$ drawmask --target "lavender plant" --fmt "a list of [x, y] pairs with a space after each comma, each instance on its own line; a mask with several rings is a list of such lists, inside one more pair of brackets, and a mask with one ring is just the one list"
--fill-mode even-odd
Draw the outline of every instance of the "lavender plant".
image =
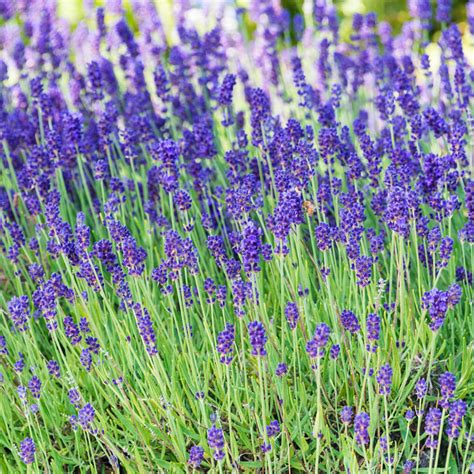
[[[168, 12], [168, 2], [132, 0], [129, 12], [112, 0], [103, 7], [84, 6], [84, 20], [74, 27], [58, 16], [55, 1], [0, 2], [0, 432], [0, 472], [389, 472], [469, 472], [474, 462], [473, 403], [474, 383], [473, 343], [474, 135], [474, 2], [468, 0], [465, 25], [452, 24], [452, 2], [409, 1], [410, 18], [397, 35], [373, 13], [355, 14], [347, 36], [330, 1], [305, 2], [304, 14], [292, 16], [275, 1], [249, 2], [248, 9], [207, 1], [194, 8], [180, 1]], [[441, 26], [440, 35], [430, 35], [434, 23]]]

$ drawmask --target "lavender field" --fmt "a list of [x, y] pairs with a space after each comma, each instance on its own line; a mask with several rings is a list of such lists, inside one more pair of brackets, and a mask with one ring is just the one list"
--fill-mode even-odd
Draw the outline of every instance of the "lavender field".
[[381, 16], [365, 11], [344, 20], [329, 0], [303, 1], [299, 10], [285, 10], [277, 0], [250, 1], [245, 8], [238, 2], [143, 0], [72, 3], [82, 5], [81, 21], [72, 23], [59, 13], [56, 0], [1, 0], [0, 15], [0, 473], [398, 473], [474, 473], [474, 176], [474, 1], [462, 5], [465, 21], [453, 22], [451, 1], [410, 0], [402, 28], [394, 28]]

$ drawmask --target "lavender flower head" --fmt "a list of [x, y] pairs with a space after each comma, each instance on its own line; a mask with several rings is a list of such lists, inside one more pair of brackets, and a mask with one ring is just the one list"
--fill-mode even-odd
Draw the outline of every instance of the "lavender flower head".
[[456, 400], [450, 404], [449, 411], [448, 421], [448, 425], [446, 429], [446, 433], [448, 437], [454, 439], [459, 437], [459, 431], [461, 427], [463, 417], [464, 417], [467, 411], [467, 404], [462, 400]]
[[213, 456], [215, 460], [219, 461], [223, 459], [225, 455], [223, 448], [225, 444], [224, 437], [222, 429], [218, 429], [214, 424], [208, 431], [207, 436], [209, 447], [214, 450]]
[[348, 331], [352, 334], [356, 333], [360, 330], [360, 326], [358, 320], [356, 316], [352, 311], [348, 310], [343, 310], [340, 316], [341, 323], [344, 329]]
[[307, 342], [306, 349], [307, 353], [313, 358], [320, 357], [324, 354], [324, 348], [328, 341], [330, 333], [330, 329], [325, 323], [321, 323], [315, 328], [314, 338]]
[[289, 302], [286, 306], [285, 311], [285, 316], [287, 320], [289, 325], [292, 330], [296, 328], [299, 317], [299, 313], [297, 305], [293, 302]]
[[440, 424], [442, 415], [440, 410], [437, 408], [430, 408], [426, 416], [425, 421], [425, 432], [428, 436], [428, 439], [426, 443], [427, 447], [434, 449], [436, 448], [438, 443], [437, 436], [439, 432], [440, 428]]
[[438, 22], [443, 23], [449, 23], [451, 20], [451, 18], [452, 0], [438, 0], [437, 4], [436, 19]]
[[73, 388], [68, 391], [68, 397], [70, 401], [70, 402], [75, 408], [79, 408], [81, 400], [81, 397], [79, 391], [75, 388]]
[[35, 462], [35, 457], [36, 447], [34, 442], [31, 438], [27, 437], [20, 444], [20, 457], [22, 461], [26, 464], [31, 464]]
[[367, 350], [370, 351], [375, 352], [377, 348], [377, 342], [380, 337], [380, 318], [377, 314], [371, 313], [367, 316], [367, 338], [369, 342], [367, 345]]
[[336, 360], [339, 356], [341, 348], [339, 344], [335, 344], [331, 346], [329, 354], [331, 359]]
[[276, 368], [275, 370], [275, 374], [277, 377], [281, 377], [287, 373], [288, 369], [287, 365], [284, 363], [279, 363]]
[[420, 378], [422, 379], [419, 379], [415, 386], [415, 391], [416, 395], [419, 400], [423, 399], [426, 395], [428, 389], [426, 381], [424, 378]]
[[403, 474], [410, 474], [414, 468], [415, 466], [415, 462], [411, 460], [407, 460], [404, 464], [403, 469]]
[[217, 340], [217, 351], [221, 354], [220, 361], [222, 363], [229, 365], [233, 358], [233, 347], [235, 335], [235, 330], [232, 324], [227, 323], [225, 329], [219, 333]]
[[197, 469], [201, 465], [204, 455], [204, 450], [201, 446], [195, 445], [190, 448], [189, 453], [189, 458], [188, 462], [192, 467]]
[[48, 372], [52, 377], [56, 378], [60, 378], [60, 367], [57, 361], [55, 360], [49, 360], [47, 364], [47, 368]]
[[449, 409], [449, 401], [452, 397], [456, 389], [456, 378], [453, 373], [448, 372], [444, 372], [439, 378], [440, 389], [441, 395], [440, 406], [445, 409]]
[[340, 418], [342, 423], [346, 425], [348, 425], [352, 422], [354, 414], [353, 413], [353, 407], [349, 406], [344, 406], [341, 411], [340, 414]]
[[279, 434], [281, 429], [280, 426], [279, 422], [277, 420], [273, 420], [266, 428], [267, 436], [270, 438], [278, 435]]
[[31, 393], [34, 398], [39, 399], [40, 397], [41, 386], [41, 382], [39, 378], [35, 375], [29, 380], [28, 387], [29, 388]]
[[458, 284], [452, 284], [447, 291], [442, 291], [436, 288], [423, 294], [422, 303], [423, 308], [428, 310], [428, 313], [431, 319], [430, 328], [434, 331], [438, 331], [443, 324], [448, 309], [457, 305], [461, 299], [462, 291]]
[[355, 416], [354, 421], [354, 427], [355, 437], [357, 444], [362, 445], [367, 445], [370, 439], [368, 429], [370, 423], [370, 419], [368, 413], [362, 412]]
[[16, 329], [20, 332], [25, 332], [28, 328], [29, 306], [29, 300], [27, 296], [24, 295], [19, 297], [13, 297], [8, 304], [8, 310], [11, 316], [12, 321]]
[[380, 367], [377, 376], [377, 381], [379, 385], [379, 390], [380, 394], [385, 395], [389, 395], [391, 391], [392, 380], [392, 376], [393, 372], [391, 367], [388, 363]]
[[95, 417], [95, 411], [93, 407], [90, 403], [87, 403], [84, 407], [79, 410], [78, 415], [78, 420], [83, 429], [88, 429], [93, 422]]
[[250, 323], [249, 322], [248, 327], [250, 342], [252, 346], [252, 355], [259, 356], [265, 356], [267, 353], [265, 347], [267, 340], [266, 332], [262, 323], [258, 321], [254, 321]]

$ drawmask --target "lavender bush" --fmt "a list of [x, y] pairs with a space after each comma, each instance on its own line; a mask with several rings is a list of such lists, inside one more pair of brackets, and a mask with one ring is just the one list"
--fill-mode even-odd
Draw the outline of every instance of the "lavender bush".
[[[56, 14], [55, 1], [0, 1], [0, 285], [0, 472], [327, 472], [465, 472], [473, 468], [473, 293], [474, 191], [473, 168], [474, 4], [469, 0], [466, 24], [451, 24], [451, 1], [409, 1], [411, 18], [397, 35], [373, 13], [354, 15], [349, 37], [340, 30], [337, 11], [325, 0], [305, 1], [304, 14], [291, 16], [275, 2], [255, 1], [246, 9], [210, 1], [204, 6], [133, 0], [130, 12], [111, 0], [106, 7], [85, 7], [85, 19], [73, 28]], [[435, 23], [442, 32], [431, 36]]]

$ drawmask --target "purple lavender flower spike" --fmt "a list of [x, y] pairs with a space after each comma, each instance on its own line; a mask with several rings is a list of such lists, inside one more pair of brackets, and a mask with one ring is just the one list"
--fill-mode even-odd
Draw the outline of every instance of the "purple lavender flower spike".
[[293, 302], [289, 302], [286, 306], [285, 311], [285, 315], [289, 325], [292, 330], [296, 328], [299, 317], [299, 313], [297, 305]]
[[321, 323], [316, 327], [313, 339], [309, 341], [306, 346], [306, 350], [310, 357], [315, 358], [324, 355], [324, 348], [328, 341], [330, 333], [330, 329], [325, 323]]
[[331, 346], [329, 354], [331, 359], [336, 360], [339, 356], [341, 349], [340, 345], [336, 344], [335, 344]]
[[258, 321], [254, 321], [248, 324], [248, 329], [249, 333], [250, 343], [252, 347], [252, 355], [259, 356], [265, 356], [267, 353], [265, 347], [267, 340], [265, 329], [262, 323]]
[[354, 414], [353, 413], [353, 407], [349, 406], [344, 406], [341, 411], [340, 414], [340, 418], [342, 423], [346, 425], [348, 425], [352, 422]]
[[362, 445], [367, 445], [370, 439], [368, 429], [370, 422], [370, 418], [365, 412], [361, 412], [355, 416], [354, 421], [354, 425], [355, 437], [357, 444]]
[[40, 380], [35, 374], [30, 380], [28, 384], [28, 388], [29, 388], [31, 393], [34, 398], [39, 399], [41, 395], [41, 387], [42, 385]]
[[193, 468], [197, 469], [201, 465], [204, 455], [204, 450], [202, 447], [198, 446], [195, 445], [190, 448], [189, 453], [189, 457], [188, 462]]
[[429, 409], [425, 419], [425, 432], [428, 436], [426, 443], [427, 447], [434, 449], [437, 447], [438, 443], [437, 435], [438, 435], [440, 428], [441, 419], [442, 415], [440, 410], [433, 407]]
[[426, 396], [428, 389], [426, 381], [424, 378], [420, 378], [422, 379], [419, 379], [415, 386], [415, 391], [416, 395], [419, 400], [424, 398]]
[[78, 421], [82, 428], [84, 429], [88, 429], [93, 422], [95, 417], [95, 411], [91, 404], [87, 402], [87, 404], [83, 405], [85, 406], [79, 410], [78, 415]]
[[275, 374], [277, 377], [281, 377], [285, 375], [287, 373], [288, 369], [287, 365], [284, 363], [279, 363], [276, 368], [275, 370]]
[[213, 456], [216, 461], [219, 461], [223, 459], [225, 455], [224, 448], [225, 444], [224, 437], [222, 429], [218, 429], [214, 424], [208, 431], [207, 436], [209, 447], [214, 450]]
[[220, 361], [228, 366], [232, 362], [233, 356], [233, 347], [235, 335], [235, 330], [232, 324], [227, 323], [225, 329], [219, 333], [217, 340], [217, 351], [221, 354]]
[[444, 372], [439, 378], [440, 391], [441, 395], [440, 406], [445, 409], [449, 409], [449, 402], [453, 395], [456, 389], [456, 379], [455, 375], [449, 372]]
[[380, 337], [380, 329], [381, 323], [380, 318], [377, 314], [371, 313], [367, 316], [366, 326], [367, 328], [367, 338], [369, 342], [367, 345], [367, 350], [370, 351], [375, 352], [377, 348], [378, 341]]
[[448, 424], [446, 429], [446, 433], [450, 439], [454, 439], [459, 437], [462, 420], [465, 415], [467, 411], [467, 404], [462, 400], [457, 400], [450, 403], [449, 407]]
[[340, 320], [342, 325], [344, 329], [348, 331], [352, 334], [356, 334], [360, 329], [359, 321], [358, 320], [356, 316], [353, 312], [348, 310], [343, 310], [340, 316]]
[[392, 381], [392, 376], [393, 372], [391, 366], [388, 364], [384, 364], [386, 365], [381, 366], [377, 374], [377, 381], [379, 385], [379, 393], [382, 395], [389, 395], [391, 391]]
[[28, 437], [23, 440], [20, 444], [20, 457], [22, 461], [26, 464], [31, 464], [35, 462], [35, 457], [36, 447], [33, 439]]
[[22, 296], [18, 297], [13, 297], [8, 304], [8, 309], [13, 323], [15, 327], [19, 332], [23, 332], [28, 329], [29, 309], [29, 300], [27, 296]]

